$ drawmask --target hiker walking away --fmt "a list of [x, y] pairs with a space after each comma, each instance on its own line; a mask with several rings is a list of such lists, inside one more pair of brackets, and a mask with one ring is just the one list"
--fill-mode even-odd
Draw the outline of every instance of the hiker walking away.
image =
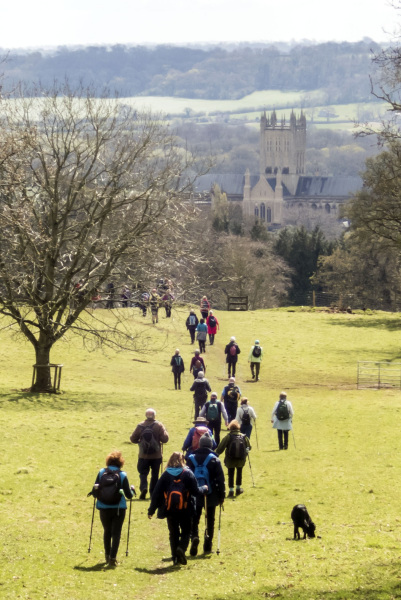
[[235, 384], [235, 377], [230, 377], [228, 385], [225, 386], [222, 391], [221, 400], [224, 404], [228, 417], [228, 423], [235, 419], [237, 411], [239, 398], [240, 398], [241, 394], [240, 388]]
[[201, 353], [206, 351], [205, 344], [207, 335], [207, 331], [208, 329], [206, 324], [203, 318], [201, 318], [196, 328], [196, 334], [197, 340], [199, 344], [199, 349]]
[[115, 282], [111, 281], [107, 284], [106, 289], [107, 300], [106, 305], [106, 309], [113, 309], [114, 307], [114, 302], [115, 288], [114, 283]]
[[121, 306], [127, 308], [129, 307], [130, 291], [129, 289], [125, 284], [122, 289], [121, 296]]
[[140, 298], [140, 303], [139, 301], [138, 306], [142, 311], [142, 316], [146, 318], [147, 313], [147, 309], [149, 304], [150, 294], [145, 291], [141, 293]]
[[211, 393], [210, 401], [207, 401], [200, 412], [200, 416], [206, 418], [208, 422], [208, 426], [213, 435], [217, 445], [218, 445], [220, 441], [221, 421], [221, 417], [223, 417], [226, 427], [228, 424], [228, 418], [226, 410], [223, 403], [217, 400], [218, 396], [216, 392]]
[[203, 319], [206, 320], [208, 316], [210, 308], [210, 304], [206, 296], [204, 296], [201, 298], [200, 305], [200, 312]]
[[228, 425], [229, 432], [221, 441], [216, 450], [216, 454], [219, 455], [225, 450], [225, 454], [224, 463], [228, 470], [228, 479], [229, 491], [228, 498], [234, 497], [234, 477], [236, 485], [235, 495], [239, 495], [243, 493], [242, 482], [242, 471], [245, 464], [247, 455], [251, 448], [249, 438], [240, 432], [240, 427], [238, 421], [234, 420]]
[[179, 563], [183, 565], [187, 564], [185, 553], [189, 544], [191, 529], [191, 521], [194, 510], [194, 498], [199, 494], [205, 494], [208, 490], [207, 486], [199, 487], [196, 478], [190, 469], [185, 466], [183, 454], [175, 451], [169, 458], [166, 469], [158, 481], [154, 491], [148, 511], [149, 520], [158, 509], [158, 518], [167, 518], [170, 544], [174, 565]]
[[256, 414], [253, 408], [248, 405], [248, 398], [242, 396], [240, 406], [238, 407], [235, 420], [239, 423], [240, 427], [240, 431], [250, 439], [252, 430], [256, 420]]
[[260, 367], [262, 361], [263, 355], [263, 349], [260, 345], [259, 340], [255, 340], [254, 344], [251, 348], [248, 358], [248, 362], [250, 363], [250, 366], [252, 377], [256, 381], [260, 381], [259, 377]]
[[199, 486], [208, 485], [208, 492], [204, 495], [197, 495], [194, 514], [192, 519], [190, 556], [196, 556], [198, 552], [198, 547], [200, 539], [199, 532], [199, 524], [204, 506], [206, 501], [206, 528], [203, 546], [204, 553], [210, 553], [212, 550], [212, 545], [214, 532], [216, 507], [224, 503], [225, 493], [225, 483], [224, 472], [220, 461], [212, 450], [212, 440], [208, 434], [204, 434], [199, 441], [199, 448], [192, 454], [188, 456], [187, 463], [189, 468], [193, 471]]
[[200, 439], [206, 432], [212, 439], [212, 444], [213, 448], [218, 447], [214, 439], [211, 431], [208, 427], [208, 421], [203, 417], [197, 417], [194, 421], [194, 425], [189, 431], [183, 444], [182, 451], [185, 452], [185, 458], [187, 459], [189, 455], [199, 448], [199, 443]]
[[166, 318], [170, 318], [171, 316], [172, 305], [174, 300], [174, 296], [172, 294], [169, 289], [163, 294], [163, 295], [161, 299], [163, 303], [165, 308]]
[[209, 340], [210, 345], [214, 345], [214, 338], [216, 333], [219, 328], [219, 323], [216, 316], [214, 314], [212, 310], [210, 310], [208, 318], [207, 316], [206, 322], [208, 330]]
[[180, 350], [176, 349], [170, 363], [174, 377], [174, 381], [175, 389], [181, 389], [181, 374], [185, 371], [184, 362], [180, 354]]
[[234, 336], [230, 338], [230, 342], [226, 345], [225, 350], [226, 358], [226, 362], [228, 366], [228, 377], [235, 376], [236, 370], [236, 365], [238, 360], [238, 356], [240, 353], [240, 348], [236, 342], [236, 338]]
[[149, 296], [149, 304], [151, 312], [152, 320], [152, 324], [158, 323], [158, 313], [160, 301], [160, 297], [157, 292], [156, 288], [154, 288], [151, 292]]
[[121, 470], [125, 462], [121, 452], [116, 450], [106, 456], [106, 467], [100, 470], [98, 474], [91, 493], [96, 499], [96, 507], [99, 511], [99, 515], [103, 528], [103, 537], [105, 556], [105, 561], [111, 566], [117, 566], [117, 554], [121, 537], [121, 532], [127, 509], [126, 498], [130, 499], [134, 496], [135, 492], [134, 486], [130, 486], [126, 472]]
[[191, 309], [188, 317], [186, 321], [186, 327], [190, 334], [191, 342], [191, 344], [194, 344], [195, 340], [195, 334], [196, 328], [199, 322], [198, 318], [195, 313], [194, 309]]
[[159, 476], [160, 466], [162, 462], [162, 450], [161, 445], [168, 442], [169, 436], [163, 424], [155, 419], [156, 413], [155, 409], [150, 408], [146, 410], [146, 420], [139, 424], [137, 426], [130, 438], [130, 442], [139, 444], [139, 450], [137, 468], [140, 478], [140, 499], [144, 500], [146, 497], [148, 486], [147, 478], [151, 469], [151, 476], [149, 490], [151, 496]]
[[204, 372], [199, 370], [197, 377], [194, 381], [190, 389], [190, 391], [194, 392], [193, 399], [194, 397], [195, 411], [195, 418], [197, 418], [202, 408], [206, 402], [208, 393], [212, 391], [208, 380], [204, 376]]
[[280, 393], [279, 399], [275, 404], [272, 412], [271, 421], [273, 425], [273, 428], [277, 429], [278, 436], [279, 450], [288, 450], [288, 441], [289, 431], [292, 430], [292, 418], [294, 414], [293, 408], [291, 402], [287, 400], [287, 395], [284, 391]]
[[203, 357], [200, 356], [200, 352], [197, 348], [197, 350], [195, 350], [194, 356], [191, 360], [190, 367], [190, 372], [192, 372], [194, 377], [194, 379], [196, 379], [199, 373], [199, 371], [203, 371], [205, 374], [206, 368], [205, 363]]

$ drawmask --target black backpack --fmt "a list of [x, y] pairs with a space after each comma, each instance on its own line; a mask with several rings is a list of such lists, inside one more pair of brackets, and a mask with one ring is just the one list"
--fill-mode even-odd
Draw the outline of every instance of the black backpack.
[[243, 408], [242, 423], [242, 425], [247, 426], [251, 424], [251, 418], [249, 412], [249, 408]]
[[217, 321], [216, 323], [216, 318], [214, 316], [210, 316], [209, 319], [209, 326], [212, 328], [216, 327]]
[[119, 505], [121, 498], [120, 490], [121, 488], [121, 481], [120, 470], [115, 470], [106, 468], [99, 481], [99, 486], [96, 495], [97, 499], [104, 504], [109, 505]]
[[142, 453], [148, 455], [156, 453], [160, 451], [160, 445], [154, 434], [153, 430], [154, 422], [153, 424], [144, 426], [144, 428], [141, 434], [139, 445], [142, 451]]
[[237, 386], [233, 386], [233, 387], [227, 389], [226, 396], [226, 400], [231, 403], [237, 405], [238, 403], [238, 397], [239, 391]]
[[259, 356], [260, 358], [262, 350], [261, 348], [258, 344], [257, 346], [254, 346], [252, 354], [253, 356], [258, 358]]
[[236, 434], [234, 435], [230, 435], [230, 440], [228, 448], [228, 457], [236, 459], [246, 459], [246, 450], [245, 437], [241, 434]]
[[170, 482], [168, 490], [164, 492], [166, 509], [168, 513], [174, 513], [183, 510], [187, 508], [189, 496], [189, 492], [185, 485], [182, 477], [184, 472], [184, 471], [178, 476], [170, 476]]
[[286, 400], [279, 400], [279, 403], [277, 407], [276, 412], [277, 419], [281, 421], [286, 420], [290, 418], [290, 414], [288, 406]]

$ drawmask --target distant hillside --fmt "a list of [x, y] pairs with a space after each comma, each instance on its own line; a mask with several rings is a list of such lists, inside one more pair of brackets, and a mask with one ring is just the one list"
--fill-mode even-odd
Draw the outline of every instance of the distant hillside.
[[155, 47], [115, 45], [111, 47], [59, 48], [52, 52], [39, 51], [10, 53], [4, 68], [6, 90], [17, 81], [29, 82], [38, 79], [45, 85], [67, 76], [71, 83], [93, 83], [98, 89], [108, 86], [113, 93], [115, 89], [123, 96], [165, 96], [206, 99], [237, 99], [259, 90], [303, 91], [324, 90], [327, 104], [351, 103], [371, 100], [369, 78], [372, 68], [371, 57], [380, 47], [372, 41], [363, 41], [356, 43], [330, 43], [292, 46], [286, 50], [281, 46], [239, 45], [233, 48], [218, 47], [188, 48], [173, 46], [159, 46]]

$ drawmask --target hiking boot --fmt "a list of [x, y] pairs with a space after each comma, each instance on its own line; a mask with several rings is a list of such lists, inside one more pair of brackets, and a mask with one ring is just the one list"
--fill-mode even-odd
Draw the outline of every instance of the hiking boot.
[[105, 557], [105, 562], [108, 563], [109, 563], [110, 557], [110, 556], [106, 554]]
[[109, 559], [108, 563], [110, 567], [115, 567], [119, 564], [118, 563], [116, 558], [109, 558]]
[[234, 490], [230, 489], [228, 496], [228, 498], [233, 498], [234, 496]]
[[192, 540], [191, 544], [190, 553], [191, 556], [197, 556], [198, 551], [198, 547], [199, 543], [200, 542], [199, 537], [194, 537]]
[[243, 487], [242, 489], [240, 486], [237, 486], [236, 489], [236, 496], [237, 496], [244, 493]]
[[176, 556], [180, 564], [185, 565], [187, 564], [187, 561], [184, 550], [181, 547], [177, 547], [176, 552]]
[[203, 547], [204, 553], [211, 553], [212, 551], [212, 541], [209, 539], [205, 539]]
[[147, 491], [148, 490], [142, 490], [139, 497], [140, 500], [144, 500], [146, 499]]
[[255, 375], [253, 372], [252, 374], [252, 379], [256, 378], [255, 377]]

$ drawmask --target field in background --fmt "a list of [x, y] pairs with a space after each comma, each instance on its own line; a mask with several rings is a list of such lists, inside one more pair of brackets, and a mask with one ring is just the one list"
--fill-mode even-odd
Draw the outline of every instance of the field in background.
[[[171, 567], [166, 523], [146, 518], [148, 502], [133, 501], [129, 557], [125, 557], [126, 523], [119, 554], [122, 564], [115, 570], [104, 570], [100, 522], [96, 514], [92, 553], [87, 554], [93, 501], [85, 496], [111, 448], [122, 448], [130, 481], [138, 486], [136, 467], [137, 448], [129, 443], [129, 436], [149, 405], [154, 407], [171, 435], [164, 455], [180, 448], [191, 422], [191, 375], [185, 372], [182, 392], [174, 391], [169, 361], [178, 346], [188, 367], [192, 349], [184, 324], [187, 312], [175, 311], [171, 320], [162, 319], [156, 328], [135, 309], [128, 309], [134, 330], [141, 333], [145, 350], [138, 354], [104, 354], [83, 350], [77, 338], [56, 346], [51, 360], [64, 363], [61, 396], [33, 396], [21, 391], [31, 383], [32, 348], [6, 330], [1, 332], [1, 464], [0, 517], [2, 523], [0, 597], [30, 599], [65, 597], [71, 600], [130, 597], [135, 599], [198, 598], [214, 600], [240, 598], [331, 599], [379, 599], [401, 597], [399, 566], [401, 523], [399, 512], [400, 480], [400, 390], [356, 391], [356, 366], [358, 360], [400, 361], [400, 317], [392, 314], [347, 315], [284, 309], [238, 313], [217, 312], [221, 325], [214, 347], [207, 346], [205, 358], [212, 389], [220, 392], [227, 379], [223, 350], [231, 335], [236, 335], [241, 351], [237, 382], [258, 414], [258, 443], [253, 432], [251, 459], [255, 485], [253, 489], [249, 468], [244, 471], [244, 496], [226, 502], [222, 520], [221, 554], [192, 559], [181, 570]], [[288, 452], [278, 452], [276, 435], [270, 425], [270, 412], [281, 389], [286, 389], [295, 409], [294, 435]], [[291, 508], [300, 501], [306, 504], [316, 524], [318, 539], [296, 542], [292, 540]], [[257, 337], [266, 351], [259, 383], [252, 383], [247, 362], [248, 350]]]

